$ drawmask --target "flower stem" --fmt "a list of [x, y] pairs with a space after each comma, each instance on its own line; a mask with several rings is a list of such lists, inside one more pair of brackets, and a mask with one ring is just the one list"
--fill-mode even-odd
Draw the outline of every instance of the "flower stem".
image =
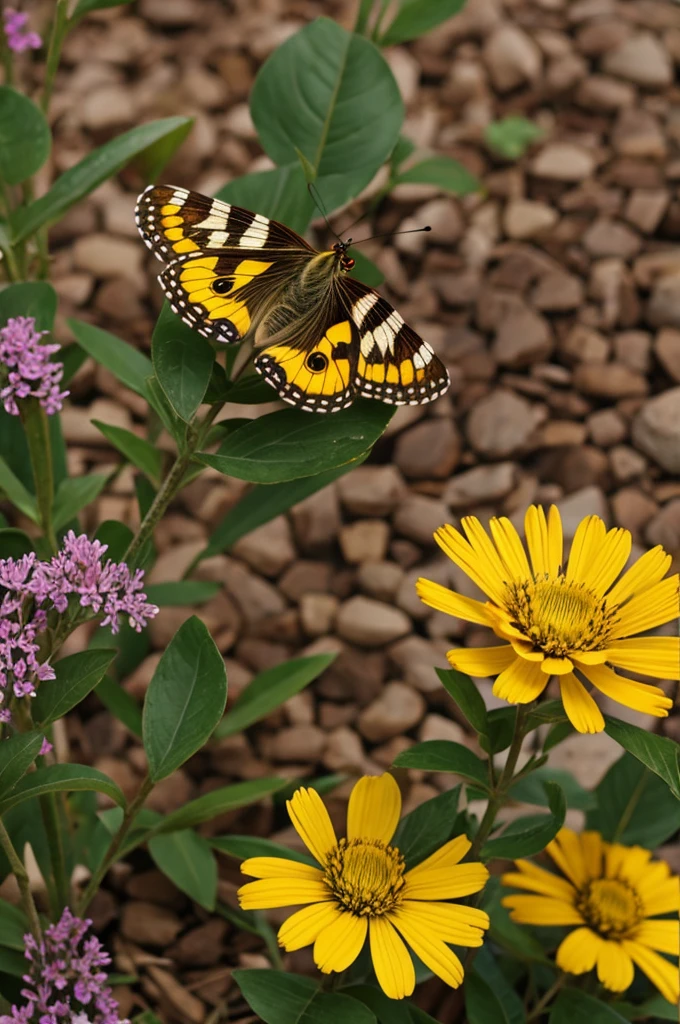
[[106, 874], [119, 855], [120, 850], [138, 814], [154, 786], [154, 783], [147, 774], [136, 796], [126, 809], [123, 820], [118, 830], [112, 839], [106, 852], [99, 865], [94, 872], [78, 904], [78, 915], [83, 916]]
[[36, 398], [28, 398], [20, 401], [20, 415], [27, 441], [32, 468], [41, 527], [45, 538], [52, 552], [56, 553], [58, 547], [52, 520], [54, 489], [54, 478], [50, 435], [47, 415]]
[[41, 107], [44, 113], [48, 112], [50, 102], [54, 85], [55, 76], [58, 69], [62, 46], [69, 27], [68, 18], [68, 0], [57, 0], [55, 13], [51, 31], [46, 61], [45, 79], [41, 101]]
[[0, 818], [0, 846], [8, 860], [15, 875], [22, 899], [23, 907], [29, 922], [30, 930], [36, 940], [40, 942], [42, 938], [40, 922], [36, 906], [30, 887], [30, 880], [24, 864], [14, 846], [4, 824]]
[[48, 842], [50, 859], [55, 887], [55, 893], [57, 905], [54, 916], [58, 918], [65, 907], [69, 906], [71, 898], [69, 875], [67, 869], [63, 839], [63, 828], [60, 819], [59, 806], [55, 793], [41, 795], [39, 799], [43, 822]]
[[549, 988], [527, 1016], [528, 1023], [538, 1018], [549, 1005], [561, 989], [566, 980], [566, 975], [562, 973], [557, 979], [555, 983]]

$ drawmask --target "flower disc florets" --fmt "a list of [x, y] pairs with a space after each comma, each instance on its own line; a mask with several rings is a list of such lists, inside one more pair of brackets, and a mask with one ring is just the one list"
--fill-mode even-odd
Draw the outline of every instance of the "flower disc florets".
[[396, 908], [401, 901], [404, 884], [404, 859], [399, 850], [376, 840], [353, 839], [349, 840], [344, 838], [329, 852], [325, 872], [325, 879], [335, 898], [344, 908], [360, 916], [380, 916]]

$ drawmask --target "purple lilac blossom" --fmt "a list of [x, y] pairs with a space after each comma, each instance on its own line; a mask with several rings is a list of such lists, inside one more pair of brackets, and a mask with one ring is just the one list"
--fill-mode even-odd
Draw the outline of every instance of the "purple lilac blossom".
[[46, 929], [43, 940], [39, 942], [30, 934], [24, 936], [26, 958], [30, 963], [28, 973], [22, 977], [27, 986], [20, 993], [26, 1001], [22, 1007], [12, 1006], [11, 1015], [0, 1015], [0, 1024], [129, 1024], [129, 1020], [120, 1020], [118, 1015], [119, 1005], [107, 983], [107, 972], [101, 969], [109, 966], [111, 959], [96, 936], [85, 937], [93, 922], [78, 918], [66, 907], [59, 921]]
[[63, 375], [63, 363], [50, 361], [50, 356], [60, 350], [60, 344], [44, 345], [40, 340], [47, 332], [36, 332], [34, 317], [18, 317], [9, 319], [5, 327], [0, 328], [0, 363], [6, 367], [6, 383], [0, 390], [0, 399], [9, 415], [19, 415], [17, 401], [29, 397], [36, 397], [48, 415], [59, 412], [69, 391], [61, 391], [59, 385]]
[[3, 13], [4, 21], [4, 28], [9, 48], [15, 52], [21, 52], [27, 49], [36, 49], [42, 47], [42, 39], [37, 33], [27, 29], [28, 15], [8, 7]]

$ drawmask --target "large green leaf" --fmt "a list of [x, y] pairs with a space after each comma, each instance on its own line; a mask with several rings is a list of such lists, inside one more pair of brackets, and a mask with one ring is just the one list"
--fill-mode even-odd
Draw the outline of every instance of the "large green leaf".
[[625, 753], [606, 773], [595, 790], [596, 805], [587, 816], [586, 826], [600, 832], [605, 840], [621, 842], [630, 845], [638, 844], [650, 849], [658, 846], [680, 829], [680, 803], [673, 794], [666, 783], [630, 754]]
[[503, 1004], [494, 990], [474, 969], [466, 973], [465, 984], [465, 1005], [468, 1024], [511, 1024]]
[[461, 163], [446, 156], [434, 156], [420, 162], [399, 173], [393, 182], [394, 185], [416, 183], [433, 185], [457, 195], [466, 195], [481, 191], [481, 182], [464, 167]]
[[73, 792], [83, 790], [90, 790], [100, 792], [111, 798], [119, 806], [125, 806], [125, 797], [115, 782], [103, 773], [87, 766], [74, 764], [55, 764], [32, 772], [17, 783], [13, 790], [0, 800], [0, 814], [25, 801], [51, 792]]
[[194, 615], [182, 625], [164, 652], [153, 676], [146, 695], [143, 717], [143, 739], [151, 777], [154, 782], [160, 781], [178, 768], [205, 743], [222, 717], [227, 697], [227, 678], [223, 659], [204, 624]]
[[148, 841], [149, 852], [157, 867], [172, 881], [175, 886], [208, 911], [214, 912], [217, 892], [217, 863], [208, 841], [190, 828], [167, 835], [157, 835]]
[[308, 189], [304, 172], [299, 162], [296, 158], [293, 163], [264, 171], [244, 175], [233, 180], [217, 192], [216, 197], [225, 201], [240, 206], [281, 222], [299, 233], [304, 233], [308, 226], [314, 209], [314, 204]]
[[22, 910], [0, 898], [0, 945], [11, 949], [23, 951], [25, 947], [24, 936], [29, 929], [27, 920]]
[[388, 157], [396, 144], [404, 117], [403, 105], [397, 85], [387, 63], [373, 44], [323, 17], [303, 28], [274, 51], [260, 71], [251, 94], [251, 113], [264, 149], [277, 165], [293, 165], [301, 154], [309, 174], [316, 175], [316, 185], [328, 211], [341, 206], [365, 187]]
[[97, 362], [110, 371], [121, 383], [148, 400], [149, 396], [146, 381], [153, 373], [152, 363], [142, 352], [115, 336], [90, 324], [70, 318], [68, 324], [76, 337], [80, 346]]
[[65, 171], [54, 183], [45, 195], [31, 203], [27, 208], [17, 210], [11, 220], [14, 242], [20, 241], [33, 233], [44, 224], [53, 223], [71, 206], [113, 175], [132, 159], [139, 157], [168, 136], [172, 136], [176, 148], [191, 128], [192, 119], [187, 117], [171, 117], [140, 125], [106, 143], [83, 158], [79, 163]]
[[414, 1016], [417, 1009], [405, 1000], [395, 1000], [390, 998], [376, 986], [367, 985], [353, 985], [343, 988], [343, 993], [358, 1000], [370, 1009], [376, 1016], [379, 1024], [439, 1024], [434, 1019], [423, 1011], [418, 1011], [418, 1016]]
[[583, 788], [568, 771], [554, 768], [547, 766], [532, 771], [518, 780], [510, 790], [509, 795], [516, 801], [548, 807], [548, 797], [544, 786], [544, 782], [554, 782], [558, 784], [564, 793], [568, 808], [587, 811], [592, 810], [597, 806], [597, 799], [593, 793]]
[[271, 484], [316, 475], [357, 461], [367, 453], [386, 428], [394, 410], [387, 406], [371, 400], [358, 400], [349, 409], [331, 415], [321, 416], [295, 409], [277, 411], [243, 425], [226, 439], [217, 455], [200, 455], [201, 461], [225, 474], [253, 482]]
[[148, 476], [156, 485], [160, 482], [163, 463], [163, 454], [154, 444], [126, 429], [96, 420], [92, 420], [92, 422], [115, 448], [123, 454], [126, 459]]
[[31, 540], [25, 532], [17, 528], [7, 528], [5, 529], [0, 529], [0, 559], [4, 559], [11, 558], [18, 559], [34, 550], [33, 544]]
[[240, 732], [250, 725], [264, 718], [290, 697], [299, 692], [321, 674], [335, 660], [335, 653], [298, 658], [274, 667], [263, 672], [250, 682], [242, 692], [234, 705], [227, 713], [215, 731], [215, 737], [220, 738]]
[[626, 1019], [605, 1003], [583, 992], [573, 988], [567, 988], [559, 994], [550, 1013], [549, 1024], [575, 1024], [580, 1021], [589, 1024], [625, 1024]]
[[446, 690], [464, 715], [466, 719], [478, 733], [487, 733], [487, 714], [484, 701], [477, 687], [469, 676], [454, 669], [446, 669], [436, 668], [436, 673]]
[[72, 20], [78, 19], [91, 11], [125, 5], [133, 1], [131, 0], [77, 0], [75, 10], [72, 16]]
[[544, 784], [551, 813], [516, 819], [509, 824], [499, 837], [488, 840], [484, 845], [481, 855], [483, 859], [503, 858], [510, 859], [529, 857], [542, 851], [554, 838], [564, 823], [566, 812], [566, 802], [564, 794], [559, 786], [551, 781]]
[[105, 675], [97, 687], [97, 696], [105, 707], [129, 729], [138, 738], [142, 739], [142, 710], [133, 697], [115, 680]]
[[[478, 981], [483, 982], [494, 994], [501, 1003], [508, 1024], [526, 1024], [526, 1014], [523, 1003], [512, 982], [515, 979], [509, 979], [501, 968], [499, 961], [492, 951], [492, 944], [485, 942], [484, 946], [477, 951], [474, 962], [473, 973]], [[472, 997], [473, 1004], [479, 1008], [481, 1002]]]
[[160, 834], [195, 826], [203, 822], [211, 820], [222, 813], [255, 803], [283, 789], [289, 784], [288, 780], [280, 778], [260, 778], [221, 787], [191, 801], [176, 811], [165, 817], [156, 830]]
[[52, 331], [57, 308], [57, 295], [52, 285], [45, 281], [16, 282], [0, 290], [0, 326], [5, 326], [7, 319], [21, 316], [32, 317], [36, 322], [37, 330]]
[[390, 46], [408, 41], [423, 35], [460, 11], [465, 4], [465, 0], [399, 0], [397, 12], [393, 20], [381, 37], [380, 44], [384, 46]]
[[314, 866], [318, 866], [317, 862], [308, 854], [291, 849], [267, 839], [258, 837], [231, 835], [210, 838], [211, 846], [218, 851], [242, 860], [253, 857], [267, 856], [304, 863]]
[[670, 788], [675, 797], [680, 801], [680, 746], [672, 740], [649, 732], [641, 728], [605, 715], [605, 731], [626, 750], [665, 782]]
[[187, 325], [173, 313], [167, 301], [161, 311], [153, 333], [152, 342], [152, 357], [155, 374], [169, 402], [179, 417], [186, 422], [191, 420], [204, 398], [211, 376], [214, 359], [214, 352], [208, 341]]
[[235, 970], [233, 977], [251, 1008], [265, 1024], [356, 1024], [376, 1024], [375, 1015], [362, 1003], [347, 996], [335, 993], [321, 993], [318, 982], [305, 977], [272, 970]]
[[54, 666], [56, 678], [42, 682], [32, 703], [33, 717], [39, 728], [43, 728], [66, 714], [90, 693], [100, 682], [116, 655], [117, 651], [108, 649], [97, 649], [79, 652], [61, 659]]
[[21, 512], [35, 523], [39, 522], [39, 514], [36, 499], [18, 478], [4, 459], [0, 457], [0, 494], [4, 493], [8, 500]]
[[453, 773], [474, 783], [483, 789], [487, 789], [489, 784], [487, 765], [468, 748], [459, 743], [446, 740], [429, 740], [414, 745], [398, 755], [394, 762], [394, 766], [422, 769], [420, 770]]
[[55, 530], [60, 530], [68, 525], [80, 511], [96, 499], [105, 487], [110, 474], [101, 474], [94, 473], [84, 476], [63, 479], [57, 489], [54, 497], [53, 516], [53, 525]]
[[51, 141], [50, 130], [44, 115], [38, 107], [24, 94], [6, 85], [0, 85], [0, 179], [8, 185], [17, 185], [27, 180], [41, 168], [49, 156]]
[[16, 734], [7, 738], [0, 740], [0, 793], [7, 794], [25, 774], [33, 763], [41, 748], [43, 740], [42, 734], [38, 732], [29, 732], [21, 734]]
[[209, 600], [221, 590], [221, 585], [216, 582], [204, 580], [183, 580], [179, 581], [146, 585], [145, 590], [148, 601], [161, 607], [178, 606], [185, 606], [204, 603]]
[[423, 803], [401, 819], [391, 843], [400, 850], [409, 869], [424, 860], [456, 835], [458, 819], [457, 811], [461, 788], [457, 786]]

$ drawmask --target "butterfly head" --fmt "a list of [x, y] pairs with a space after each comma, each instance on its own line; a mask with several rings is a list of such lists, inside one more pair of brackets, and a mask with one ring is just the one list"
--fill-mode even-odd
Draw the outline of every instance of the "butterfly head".
[[341, 270], [345, 272], [351, 271], [355, 265], [355, 260], [351, 257], [347, 255], [347, 251], [353, 239], [349, 239], [346, 241], [339, 241], [334, 244], [332, 248], [336, 255]]

